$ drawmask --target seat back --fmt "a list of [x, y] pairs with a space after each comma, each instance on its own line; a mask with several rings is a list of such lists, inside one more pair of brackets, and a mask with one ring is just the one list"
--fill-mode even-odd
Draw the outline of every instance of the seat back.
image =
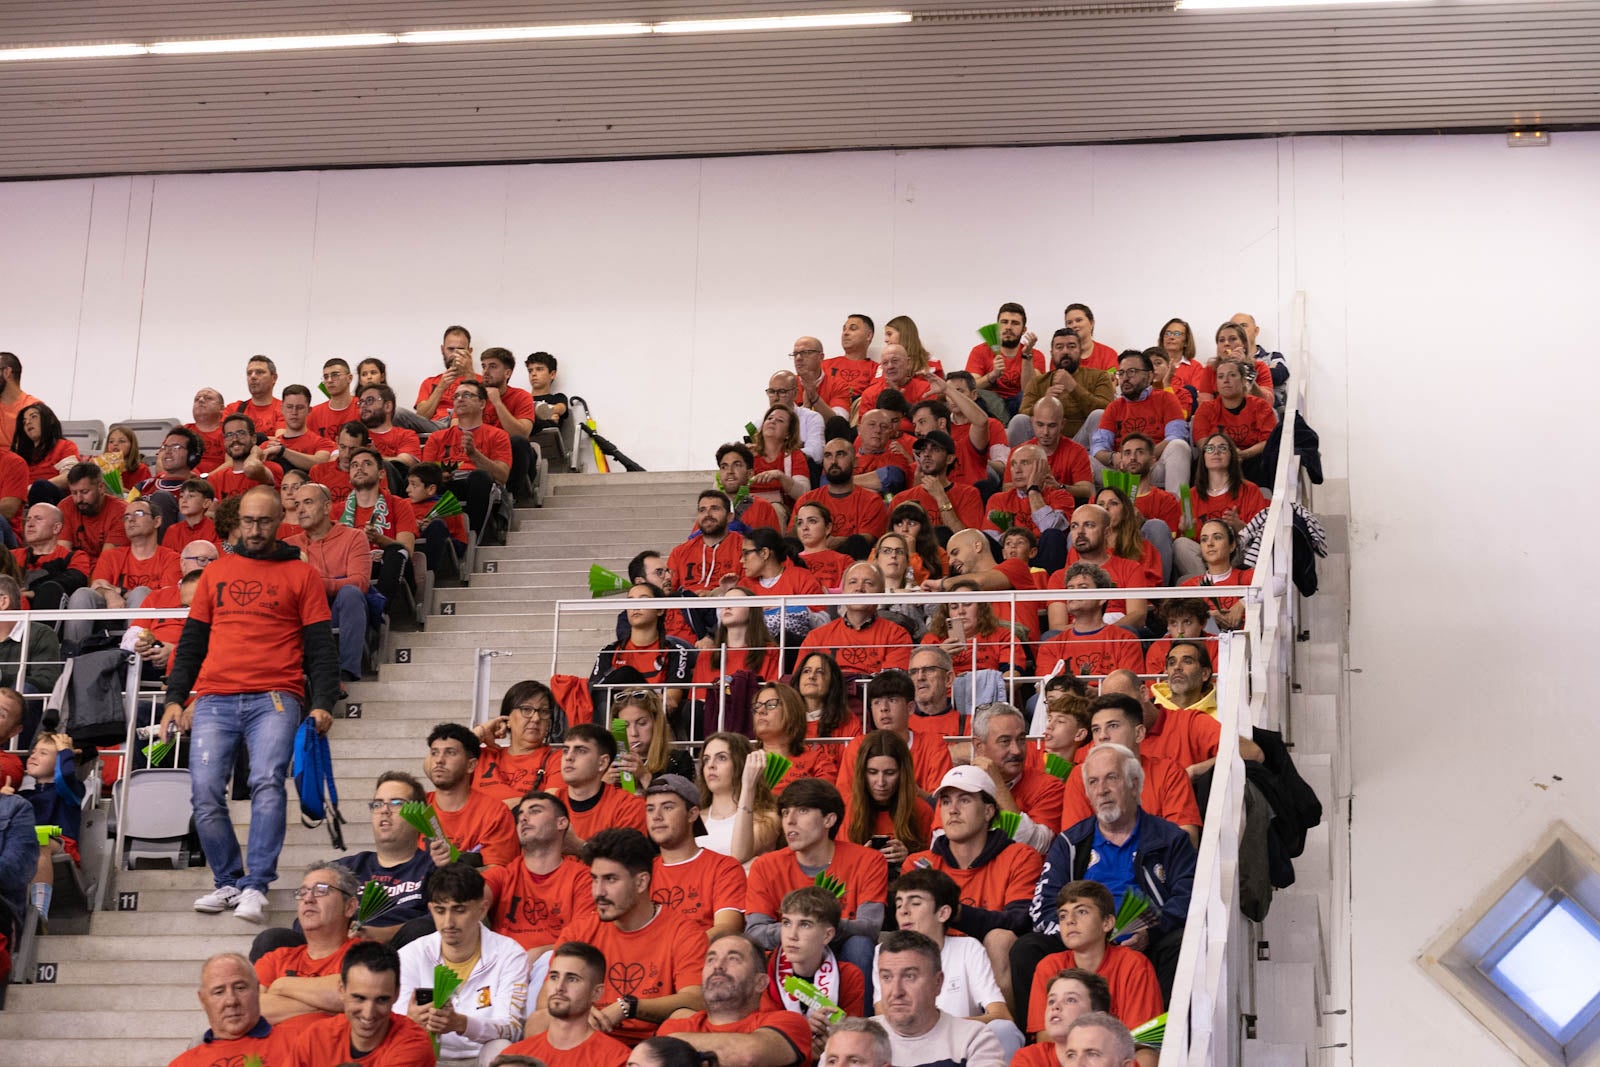
[[107, 428], [104, 422], [97, 420], [66, 420], [61, 423], [62, 436], [76, 445], [81, 456], [86, 457], [97, 455], [103, 451], [107, 435]]
[[119, 424], [127, 427], [135, 433], [140, 442], [141, 458], [155, 471], [161, 442], [169, 431], [182, 425], [181, 420], [174, 418], [140, 418], [119, 420]]
[[130, 865], [137, 859], [167, 860], [177, 866], [187, 866], [183, 845], [189, 831], [192, 812], [189, 769], [147, 768], [133, 771], [128, 776], [126, 806], [119, 814], [124, 840], [124, 858]]

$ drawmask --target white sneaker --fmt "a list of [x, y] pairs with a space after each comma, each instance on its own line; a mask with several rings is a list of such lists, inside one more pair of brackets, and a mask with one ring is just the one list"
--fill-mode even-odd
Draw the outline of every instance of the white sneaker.
[[242, 895], [236, 886], [223, 886], [213, 890], [195, 901], [193, 907], [198, 912], [209, 914], [216, 914], [234, 908]]
[[246, 921], [257, 924], [262, 924], [265, 920], [265, 910], [268, 902], [265, 894], [257, 889], [249, 888], [244, 890], [239, 894], [234, 911], [237, 917]]

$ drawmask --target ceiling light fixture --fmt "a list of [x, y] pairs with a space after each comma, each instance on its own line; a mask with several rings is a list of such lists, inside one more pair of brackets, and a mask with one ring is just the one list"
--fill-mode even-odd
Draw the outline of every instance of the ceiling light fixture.
[[1310, 7], [1336, 7], [1358, 4], [1416, 2], [1416, 0], [1176, 0], [1174, 7], [1178, 10], [1218, 10]]
[[24, 47], [0, 49], [0, 62], [43, 60], [114, 58], [147, 54], [148, 48], [139, 44], [120, 43], [116, 44]]
[[730, 32], [750, 32], [772, 30], [806, 29], [857, 28], [911, 23], [913, 16], [910, 11], [880, 11], [876, 12], [715, 19], [673, 20], [654, 23], [653, 32], [666, 34]]
[[482, 43], [507, 41], [639, 35], [652, 33], [651, 24], [639, 22], [583, 24], [408, 31], [398, 34], [398, 42], [404, 44], [431, 44]]
[[394, 44], [398, 39], [396, 35], [387, 33], [365, 33], [361, 34], [287, 36], [162, 41], [149, 45], [149, 52], [158, 55], [191, 55], [241, 53], [357, 47], [369, 47]]

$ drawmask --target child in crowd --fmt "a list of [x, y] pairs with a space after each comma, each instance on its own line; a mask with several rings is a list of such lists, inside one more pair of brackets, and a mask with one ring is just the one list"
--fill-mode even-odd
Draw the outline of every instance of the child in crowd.
[[445, 488], [445, 481], [442, 469], [435, 463], [419, 463], [409, 470], [407, 481], [407, 498], [418, 518], [418, 532], [430, 569], [437, 574], [447, 551], [453, 551], [458, 559], [465, 555], [468, 538], [465, 515], [459, 514], [425, 521], [425, 517], [438, 502]]
[[835, 937], [841, 917], [839, 901], [833, 894], [818, 886], [807, 886], [788, 892], [781, 901], [780, 940], [777, 949], [770, 954], [767, 968], [769, 980], [768, 999], [789, 1010], [808, 1014], [813, 1034], [812, 1059], [819, 1058], [828, 1033], [826, 1021], [820, 1013], [808, 1013], [804, 1004], [781, 988], [783, 980], [791, 976], [799, 977], [813, 984], [826, 996], [851, 1016], [864, 1016], [864, 977], [856, 965], [838, 959], [829, 946]]
[[30, 898], [44, 920], [48, 920], [54, 881], [53, 857], [64, 851], [76, 862], [80, 861], [77, 840], [81, 827], [81, 809], [85, 787], [76, 779], [76, 760], [71, 737], [65, 733], [41, 734], [34, 745], [24, 767], [25, 774], [32, 777], [35, 784], [27, 789], [14, 788], [20, 783], [0, 782], [0, 792], [15, 792], [32, 804], [36, 826], [61, 826], [61, 837], [53, 837], [41, 849], [30, 892]]
[[1207, 627], [1210, 620], [1210, 611], [1205, 601], [1197, 598], [1168, 600], [1159, 610], [1166, 624], [1166, 637], [1152, 642], [1146, 653], [1144, 674], [1163, 675], [1166, 671], [1166, 657], [1174, 639], [1203, 640], [1214, 665], [1217, 661], [1217, 639], [1214, 633], [1208, 636]]
[[1057, 895], [1058, 919], [1065, 951], [1045, 957], [1035, 972], [1029, 1001], [1028, 1032], [1036, 1034], [1043, 1030], [1051, 978], [1063, 969], [1078, 968], [1100, 975], [1109, 984], [1112, 1014], [1132, 1030], [1165, 1011], [1155, 969], [1143, 953], [1110, 942], [1116, 923], [1116, 904], [1110, 891], [1101, 883], [1078, 879], [1064, 885]]
[[547, 352], [539, 351], [528, 356], [524, 364], [529, 380], [529, 389], [535, 404], [534, 435], [545, 429], [557, 428], [568, 412], [568, 397], [564, 394], [555, 392], [553, 388], [558, 366], [557, 358]]

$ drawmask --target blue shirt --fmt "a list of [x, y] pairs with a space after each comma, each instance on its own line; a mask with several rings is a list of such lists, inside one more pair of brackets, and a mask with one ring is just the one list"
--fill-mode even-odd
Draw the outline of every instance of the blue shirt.
[[1119, 907], [1124, 893], [1127, 889], [1136, 887], [1136, 862], [1140, 837], [1140, 824], [1136, 821], [1134, 829], [1124, 844], [1118, 845], [1108, 841], [1103, 835], [1097, 821], [1094, 831], [1090, 863], [1084, 874], [1085, 879], [1100, 882], [1111, 892]]

